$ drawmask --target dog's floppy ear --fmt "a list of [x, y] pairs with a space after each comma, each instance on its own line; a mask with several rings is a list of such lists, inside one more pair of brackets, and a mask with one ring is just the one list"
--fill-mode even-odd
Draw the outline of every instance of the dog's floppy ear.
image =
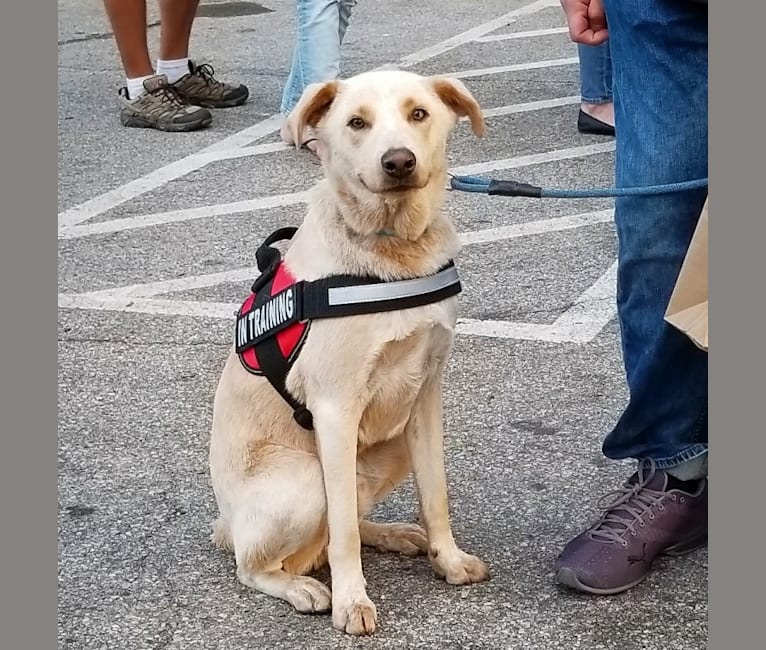
[[456, 79], [444, 77], [436, 77], [431, 79], [432, 86], [440, 100], [454, 112], [458, 117], [468, 117], [473, 131], [478, 137], [482, 137], [487, 130], [481, 109], [478, 103], [462, 82]]
[[320, 120], [329, 109], [339, 90], [339, 83], [336, 79], [332, 81], [315, 83], [308, 85], [303, 92], [299, 101], [291, 113], [289, 119], [291, 123], [291, 135], [298, 149], [301, 145], [302, 134], [307, 126], [316, 127]]

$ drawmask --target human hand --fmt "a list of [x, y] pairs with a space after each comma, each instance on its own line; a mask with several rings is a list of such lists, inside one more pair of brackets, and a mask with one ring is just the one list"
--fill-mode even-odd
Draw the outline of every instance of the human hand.
[[602, 0], [560, 0], [563, 9], [567, 17], [570, 36], [574, 42], [593, 46], [602, 44], [607, 40], [608, 36], [605, 12], [603, 6]]

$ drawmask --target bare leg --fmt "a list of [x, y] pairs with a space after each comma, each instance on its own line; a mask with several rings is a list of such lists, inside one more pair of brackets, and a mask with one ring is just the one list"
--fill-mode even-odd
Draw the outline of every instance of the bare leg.
[[[189, 56], [189, 46], [191, 31], [198, 6], [200, 0], [159, 0], [161, 21], [161, 28], [159, 58], [165, 60], [181, 59]], [[115, 3], [121, 0], [110, 0]]]
[[613, 102], [599, 103], [585, 103], [581, 103], [581, 109], [587, 114], [613, 127], [615, 123], [614, 110], [614, 106]]
[[114, 33], [117, 46], [125, 73], [128, 78], [136, 78], [150, 75], [154, 73], [147, 45], [147, 35], [146, 0], [104, 0], [104, 5]]

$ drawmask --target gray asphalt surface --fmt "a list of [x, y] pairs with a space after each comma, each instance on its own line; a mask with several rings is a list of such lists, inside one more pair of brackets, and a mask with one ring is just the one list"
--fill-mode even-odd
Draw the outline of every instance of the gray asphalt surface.
[[[623, 595], [597, 600], [555, 586], [551, 567], [562, 545], [594, 518], [597, 497], [619, 486], [632, 467], [603, 459], [599, 445], [626, 401], [617, 324], [613, 318], [589, 343], [575, 343], [459, 335], [446, 384], [446, 447], [454, 532], [461, 545], [491, 564], [492, 581], [467, 588], [454, 588], [437, 579], [425, 560], [362, 552], [369, 593], [378, 606], [379, 629], [373, 639], [347, 638], [332, 629], [328, 616], [302, 617], [286, 604], [242, 587], [235, 578], [233, 558], [213, 548], [208, 538], [215, 507], [207, 471], [207, 448], [213, 393], [232, 334], [232, 319], [59, 307], [59, 649], [170, 650], [278, 648], [384, 648], [697, 649], [705, 647], [707, 628], [707, 551], [679, 560], [661, 559], [645, 583]], [[100, 3], [59, 0], [59, 211], [65, 211], [201, 150], [276, 113], [293, 43], [293, 2], [279, 0], [262, 4], [203, 1], [192, 39], [192, 56], [212, 63], [219, 76], [247, 82], [253, 94], [246, 106], [215, 113], [212, 127], [200, 133], [171, 134], [120, 127], [116, 89], [125, 82]], [[299, 223], [304, 206], [287, 206], [59, 240], [59, 293], [73, 294], [221, 272], [254, 265], [254, 248], [275, 226]], [[464, 282], [460, 317], [544, 324], [557, 320], [608, 269], [617, 249], [609, 221], [577, 228], [466, 246], [458, 262]], [[530, 3], [520, 1], [391, 0], [385, 3], [359, 2], [342, 53], [346, 75], [388, 64]], [[215, 162], [93, 216], [87, 224], [294, 192], [309, 187], [322, 171], [303, 152], [279, 151]], [[572, 104], [490, 118], [488, 139], [477, 141], [463, 124], [455, 134], [449, 155], [456, 166], [605, 142], [576, 132], [577, 105]], [[411, 67], [419, 73], [445, 73], [577, 56], [565, 33], [490, 42], [468, 42]], [[508, 226], [609, 208], [609, 201], [530, 201], [451, 194], [447, 203], [461, 232]], [[579, 91], [576, 64], [473, 77], [465, 80], [485, 109], [574, 95]], [[495, 175], [561, 186], [609, 185], [614, 157], [608, 152], [499, 172]], [[251, 282], [246, 280], [172, 291], [160, 298], [229, 303], [243, 299]], [[498, 34], [564, 26], [561, 8], [551, 6], [487, 33]], [[416, 513], [412, 484], [408, 483], [375, 511], [381, 520], [411, 520]], [[276, 142], [273, 132], [250, 144]], [[149, 29], [154, 44], [159, 28]]]

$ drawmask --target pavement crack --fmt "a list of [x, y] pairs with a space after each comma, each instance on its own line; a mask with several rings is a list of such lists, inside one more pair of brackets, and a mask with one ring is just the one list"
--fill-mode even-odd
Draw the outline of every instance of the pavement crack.
[[[110, 31], [105, 33], [93, 33], [58, 41], [58, 46], [66, 45], [94, 40], [107, 40], [113, 38], [114, 34]], [[147, 29], [149, 29], [160, 26], [160, 20], [147, 24]]]

